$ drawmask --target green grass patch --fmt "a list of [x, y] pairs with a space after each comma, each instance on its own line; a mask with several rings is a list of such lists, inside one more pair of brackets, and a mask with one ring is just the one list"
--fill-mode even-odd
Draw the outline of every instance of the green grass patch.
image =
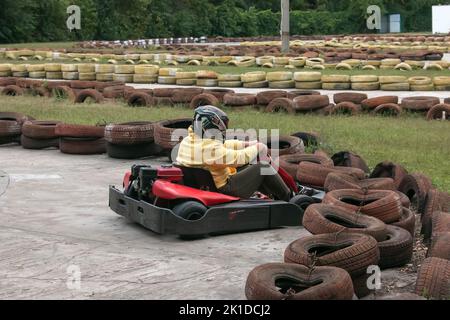
[[[402, 164], [411, 172], [421, 172], [431, 177], [435, 185], [442, 190], [450, 193], [450, 123], [437, 121], [429, 122], [425, 121], [423, 116], [413, 115], [406, 115], [399, 118], [389, 118], [364, 115], [351, 117], [343, 116], [332, 116], [328, 117], [310, 114], [293, 116], [285, 114], [266, 114], [257, 110], [235, 111], [230, 108], [225, 108], [230, 116], [232, 127], [246, 129], [252, 128], [259, 129], [280, 129], [282, 134], [291, 134], [298, 131], [314, 131], [321, 135], [326, 150], [331, 153], [348, 150], [358, 153], [366, 160], [371, 168], [381, 161], [388, 160]], [[0, 111], [12, 111], [24, 113], [41, 120], [59, 120], [69, 123], [89, 124], [104, 123], [115, 123], [142, 120], [158, 121], [164, 119], [187, 117], [192, 117], [192, 111], [182, 106], [170, 107], [138, 108], [131, 108], [122, 103], [113, 103], [76, 105], [63, 100], [34, 97], [1, 97]]]

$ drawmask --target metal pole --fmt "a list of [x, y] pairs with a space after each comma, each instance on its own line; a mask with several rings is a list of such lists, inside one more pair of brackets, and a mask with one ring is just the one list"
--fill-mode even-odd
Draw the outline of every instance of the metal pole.
[[281, 0], [281, 12], [282, 16], [281, 27], [282, 52], [285, 53], [289, 51], [290, 43], [290, 5], [289, 0]]

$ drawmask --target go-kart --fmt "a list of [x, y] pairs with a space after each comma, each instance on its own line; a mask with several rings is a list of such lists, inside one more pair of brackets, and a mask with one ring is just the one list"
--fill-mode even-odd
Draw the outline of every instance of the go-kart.
[[196, 238], [208, 235], [216, 235], [261, 230], [293, 226], [301, 226], [304, 210], [311, 204], [321, 202], [324, 196], [324, 192], [299, 186], [295, 182], [289, 175], [280, 168], [279, 172], [285, 182], [291, 189], [294, 196], [290, 202], [276, 201], [260, 194], [249, 199], [242, 199], [222, 194], [217, 190], [210, 172], [200, 169], [168, 165], [158, 167], [134, 165], [131, 171], [126, 173], [123, 182], [123, 192], [111, 185], [109, 195], [109, 206], [116, 213], [149, 229], [158, 234], [169, 234], [178, 235], [184, 238]]

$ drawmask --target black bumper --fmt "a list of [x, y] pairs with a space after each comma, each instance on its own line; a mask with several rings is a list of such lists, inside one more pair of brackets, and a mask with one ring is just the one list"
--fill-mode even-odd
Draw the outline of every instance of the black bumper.
[[197, 221], [187, 221], [177, 216], [169, 209], [158, 207], [146, 202], [135, 200], [125, 195], [120, 191], [114, 187], [110, 187], [109, 198], [109, 205], [112, 210], [118, 214], [158, 234], [168, 234], [186, 236], [197, 236], [236, 233], [249, 231], [264, 230], [282, 227], [295, 226], [301, 226], [302, 212], [296, 205], [279, 201], [242, 201], [213, 207], [209, 209], [204, 217]]

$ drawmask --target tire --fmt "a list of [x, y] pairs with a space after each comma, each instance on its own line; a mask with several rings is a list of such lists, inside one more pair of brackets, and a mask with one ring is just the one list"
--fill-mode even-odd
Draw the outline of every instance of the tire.
[[74, 101], [76, 96], [75, 93], [70, 87], [66, 86], [58, 86], [52, 90], [52, 95], [58, 99], [66, 99], [73, 102]]
[[411, 261], [413, 253], [413, 238], [409, 232], [401, 228], [394, 226], [387, 226], [387, 239], [384, 241], [378, 243], [380, 254], [380, 258], [379, 265], [382, 270], [392, 268], [405, 266], [407, 264]]
[[299, 164], [297, 173], [296, 177], [299, 182], [307, 186], [323, 189], [328, 174], [335, 172], [346, 173], [356, 177], [356, 178], [361, 179], [365, 179], [365, 174], [362, 170], [354, 168], [338, 167], [327, 167], [322, 165], [309, 162], [303, 162]]
[[410, 200], [412, 204], [414, 204], [418, 211], [418, 213], [422, 214], [425, 212], [426, 198], [429, 191], [432, 187], [432, 183], [430, 179], [426, 176], [422, 174], [416, 173], [405, 176], [399, 186], [398, 190], [406, 195]]
[[184, 88], [182, 89], [176, 89], [174, 90], [171, 98], [174, 103], [184, 103], [188, 104], [197, 96], [203, 93], [205, 89], [199, 88]]
[[5, 96], [20, 96], [24, 95], [25, 92], [24, 89], [19, 87], [15, 85], [8, 85], [2, 90], [1, 94]]
[[367, 100], [367, 94], [357, 93], [350, 93], [346, 92], [344, 93], [340, 93], [334, 94], [334, 101], [337, 105], [338, 104], [342, 102], [351, 102], [355, 104], [359, 105], [365, 100]]
[[383, 177], [391, 178], [393, 179], [396, 186], [398, 188], [400, 184], [403, 179], [408, 173], [405, 168], [397, 164], [390, 162], [383, 162], [378, 164], [372, 172], [370, 176], [370, 178], [385, 178]]
[[[350, 81], [353, 83], [368, 83], [379, 82], [379, 77], [375, 75], [354, 75], [356, 76], [351, 76]], [[363, 100], [365, 100], [364, 98]], [[354, 102], [353, 100], [352, 102]], [[367, 97], [366, 98], [367, 100]]]
[[226, 94], [224, 97], [224, 104], [230, 106], [243, 106], [256, 105], [256, 96], [253, 94], [246, 94], [244, 93], [240, 94], [237, 93], [233, 94]]
[[105, 127], [101, 126], [76, 125], [67, 124], [60, 123], [56, 125], [55, 134], [60, 137], [89, 138], [103, 138], [105, 131]]
[[303, 217], [304, 213], [309, 206], [316, 203], [314, 199], [308, 196], [304, 195], [298, 195], [294, 197], [289, 201], [289, 202], [296, 205], [300, 208], [301, 212], [301, 218], [303, 221]]
[[[291, 154], [304, 153], [304, 146], [302, 140], [296, 137], [290, 136], [279, 136], [278, 141], [274, 141], [270, 136], [267, 140], [267, 145], [269, 149], [269, 153], [272, 155], [276, 154], [280, 156]], [[277, 142], [278, 149], [273, 148], [274, 142]]]
[[131, 145], [118, 145], [112, 144], [108, 142], [106, 148], [107, 153], [110, 158], [119, 159], [138, 159], [145, 158], [153, 156], [158, 156], [162, 154], [162, 148], [152, 142], [148, 143], [135, 144]]
[[395, 83], [385, 84], [381, 84], [380, 89], [383, 91], [410, 91], [410, 84], [406, 82], [402, 83]]
[[343, 83], [347, 84], [350, 83], [350, 76], [348, 75], [322, 75], [321, 81], [323, 82], [321, 83]]
[[217, 87], [218, 85], [218, 81], [215, 79], [197, 79], [196, 85], [199, 87]]
[[229, 93], [234, 95], [235, 91], [228, 89], [206, 89], [204, 92], [204, 93], [213, 95], [214, 96], [218, 99], [220, 103], [223, 103], [224, 97], [224, 96]]
[[4, 137], [0, 136], [0, 146], [4, 145], [15, 144], [20, 144], [21, 141], [20, 140], [21, 136], [19, 135], [16, 135], [12, 136]]
[[259, 266], [252, 270], [247, 279], [245, 289], [245, 293], [248, 300], [268, 301], [271, 300], [351, 300], [353, 296], [354, 292], [352, 281], [348, 272], [339, 268], [329, 267], [319, 267], [312, 269], [305, 266], [295, 264], [273, 263]]
[[348, 189], [341, 190], [335, 190], [328, 193], [326, 195], [322, 202], [324, 204], [338, 206], [346, 208], [350, 210], [374, 217], [386, 223], [392, 223], [400, 220], [403, 211], [403, 207], [399, 196], [395, 191], [372, 190], [365, 191]]
[[351, 84], [349, 83], [327, 83], [323, 82], [322, 85], [322, 89], [325, 90], [350, 90], [351, 86]]
[[332, 167], [333, 163], [331, 159], [324, 157], [315, 155], [296, 153], [298, 154], [293, 154], [283, 155], [279, 157], [279, 166], [291, 175], [295, 180], [299, 164], [304, 161], [309, 162], [321, 164], [325, 166]]
[[342, 102], [338, 104], [331, 107], [324, 112], [328, 115], [340, 115], [344, 114], [348, 115], [355, 116], [361, 113], [362, 110], [360, 106], [355, 104], [351, 102]]
[[440, 99], [435, 97], [423, 97], [417, 96], [419, 97], [413, 97], [405, 98], [403, 99], [401, 104], [402, 108], [410, 111], [421, 112], [427, 112], [434, 106], [440, 104]]
[[143, 92], [135, 92], [129, 96], [127, 100], [127, 104], [130, 106], [135, 107], [149, 107], [154, 105], [154, 102], [152, 96], [147, 93]]
[[295, 90], [287, 93], [287, 98], [292, 100], [296, 98], [297, 97], [302, 96], [319, 95], [320, 95], [320, 93], [319, 91], [303, 90]]
[[404, 109], [400, 106], [396, 104], [390, 103], [386, 104], [383, 104], [375, 108], [373, 112], [376, 115], [383, 115], [383, 116], [387, 115], [392, 116], [396, 116], [396, 117], [400, 116], [403, 110]]
[[389, 178], [379, 178], [360, 180], [356, 178], [346, 174], [340, 173], [329, 173], [325, 181], [324, 188], [328, 193], [335, 190], [349, 189], [364, 190], [396, 190], [393, 179]]
[[447, 300], [450, 298], [450, 260], [448, 260], [437, 258], [427, 258], [422, 264], [419, 270], [415, 289], [415, 293], [428, 298]]
[[219, 87], [228, 88], [239, 88], [243, 86], [243, 83], [240, 81], [219, 81], [218, 84]]
[[293, 263], [308, 266], [331, 266], [341, 268], [347, 271], [352, 278], [365, 274], [369, 265], [377, 265], [380, 259], [380, 255], [377, 241], [372, 237], [367, 235], [355, 233], [345, 233], [341, 234], [324, 234], [311, 236], [302, 238], [291, 243], [284, 252], [284, 263]]
[[[188, 129], [192, 124], [193, 119], [186, 118], [182, 119], [179, 119], [163, 121], [154, 124], [154, 133], [155, 143], [162, 147], [162, 148], [166, 150], [170, 150], [180, 143], [182, 139], [188, 135]], [[182, 135], [178, 137], [173, 137], [173, 133], [176, 131]]]
[[439, 212], [443, 211], [444, 212], [450, 212], [450, 194], [442, 192], [436, 189], [431, 189], [428, 193], [424, 213], [421, 220], [422, 224], [422, 228], [421, 231], [424, 235], [425, 239], [430, 239], [432, 232], [433, 225], [432, 222], [432, 218], [435, 212], [439, 211]]
[[358, 155], [354, 153], [348, 151], [344, 151], [335, 154], [331, 158], [333, 161], [335, 166], [340, 167], [346, 167], [357, 168], [362, 170], [367, 173], [371, 173], [365, 161]]
[[208, 209], [202, 204], [198, 202], [194, 201], [187, 201], [175, 206], [172, 211], [177, 216], [183, 219], [190, 221], [197, 221], [202, 219], [205, 215]]
[[83, 155], [91, 155], [102, 154], [106, 153], [106, 144], [104, 138], [72, 138], [64, 137], [60, 139], [59, 148], [61, 152], [66, 154]]
[[22, 135], [20, 140], [21, 144], [24, 149], [35, 150], [40, 150], [50, 148], [59, 148], [59, 138], [43, 139], [36, 139], [28, 137], [24, 135]]
[[102, 103], [104, 100], [104, 98], [102, 94], [98, 91], [94, 89], [86, 89], [81, 91], [76, 94], [75, 103], [83, 103], [87, 100], [86, 99], [90, 98], [96, 102], [94, 103]]
[[308, 148], [316, 149], [319, 147], [320, 143], [320, 138], [318, 134], [310, 132], [298, 132], [290, 135], [293, 136], [300, 138], [303, 141], [304, 145]]
[[269, 87], [269, 82], [267, 81], [259, 81], [257, 82], [253, 82], [243, 83], [242, 87], [243, 86], [245, 88], [265, 88]]
[[380, 86], [379, 82], [371, 82], [369, 83], [352, 83], [351, 85], [351, 89], [357, 91], [375, 91], [380, 90]]
[[124, 96], [124, 92], [126, 88], [126, 86], [120, 85], [118, 86], [111, 86], [104, 89], [103, 92], [104, 97], [108, 99], [112, 99], [123, 98]]
[[409, 209], [404, 207], [402, 213], [400, 220], [391, 224], [393, 226], [399, 227], [409, 232], [413, 238], [415, 237], [415, 233], [416, 219], [415, 214]]
[[261, 105], [265, 106], [269, 105], [272, 101], [278, 98], [287, 98], [287, 93], [286, 91], [278, 90], [273, 90], [271, 91], [263, 91], [258, 93], [256, 97], [258, 106], [259, 105]]
[[427, 115], [427, 119], [428, 121], [435, 120], [442, 120], [445, 112], [445, 120], [450, 120], [450, 104], [439, 104], [434, 106], [428, 111]]
[[329, 99], [329, 97], [325, 95], [311, 95], [309, 96], [300, 96], [296, 98], [293, 100], [297, 111], [312, 111], [320, 109], [325, 107], [329, 105], [330, 104]]
[[128, 122], [130, 123], [112, 124], [106, 126], [105, 131], [105, 140], [111, 144], [122, 145], [133, 145], [146, 143], [150, 143], [154, 141], [154, 124], [150, 122]]
[[[443, 259], [450, 260], [450, 231], [446, 231], [448, 232], [435, 233], [433, 236], [431, 245], [429, 251], [428, 249], [427, 257], [439, 258]], [[449, 213], [445, 213], [445, 214], [450, 215]]]
[[294, 80], [297, 82], [321, 82], [322, 77], [322, 73], [320, 72], [295, 72], [294, 75]]
[[432, 216], [432, 220], [431, 225], [432, 233], [433, 235], [437, 235], [439, 233], [446, 233], [450, 232], [450, 212], [435, 211]]
[[277, 98], [273, 100], [272, 100], [265, 110], [266, 113], [275, 113], [284, 112], [292, 115], [296, 113], [295, 106], [293, 101], [287, 98]]
[[295, 84], [295, 88], [297, 89], [304, 90], [321, 89], [322, 89], [322, 82], [320, 81], [316, 82], [296, 82]]
[[22, 129], [22, 134], [28, 138], [39, 139], [54, 139], [59, 137], [55, 132], [57, 125], [61, 123], [57, 121], [28, 121], [23, 124]]
[[385, 96], [381, 97], [378, 97], [365, 100], [362, 103], [362, 107], [366, 109], [372, 110], [381, 105], [389, 103], [398, 104], [399, 100], [400, 99], [396, 96]]
[[386, 224], [376, 218], [364, 215], [358, 214], [351, 210], [344, 208], [322, 204], [313, 204], [306, 209], [303, 219], [303, 225], [308, 231], [314, 235], [322, 234], [349, 233], [354, 233], [370, 235], [378, 241], [384, 241], [387, 235]]
[[192, 109], [196, 109], [197, 107], [209, 105], [212, 106], [219, 107], [221, 103], [217, 97], [209, 93], [201, 93], [203, 94], [199, 94], [194, 97], [193, 98], [190, 103], [190, 108]]
[[21, 134], [21, 129], [22, 125], [18, 122], [14, 120], [0, 120], [0, 136], [1, 138], [17, 136]]
[[417, 86], [428, 85], [433, 84], [433, 82], [431, 78], [423, 76], [420, 76], [416, 77], [410, 77], [408, 80], [408, 81], [410, 84], [411, 85]]
[[[240, 81], [243, 83], [247, 83], [256, 82], [266, 81], [266, 73], [257, 71], [258, 72], [253, 72], [242, 74], [241, 77]], [[231, 80], [226, 80], [229, 81]]]

